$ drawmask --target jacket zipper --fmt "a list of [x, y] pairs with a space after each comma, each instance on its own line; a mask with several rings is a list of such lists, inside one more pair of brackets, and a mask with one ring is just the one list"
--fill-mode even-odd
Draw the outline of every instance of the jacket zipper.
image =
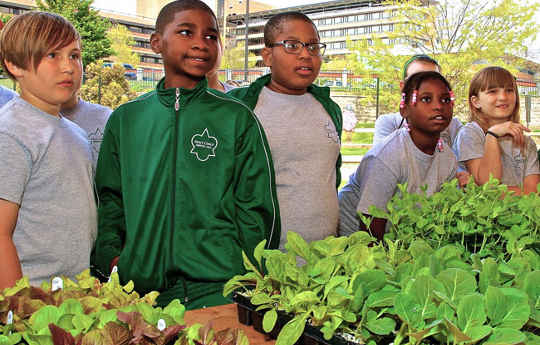
[[[176, 169], [177, 161], [178, 139], [178, 125], [180, 105], [180, 88], [176, 88], [175, 94], [174, 115], [173, 138], [173, 162], [171, 170], [172, 193], [171, 197], [170, 210], [171, 217], [170, 228], [170, 235], [174, 234], [175, 226], [175, 216], [176, 182]], [[182, 281], [183, 286], [185, 295], [184, 298], [184, 303], [187, 303], [189, 301], [186, 283], [184, 277], [179, 277]]]

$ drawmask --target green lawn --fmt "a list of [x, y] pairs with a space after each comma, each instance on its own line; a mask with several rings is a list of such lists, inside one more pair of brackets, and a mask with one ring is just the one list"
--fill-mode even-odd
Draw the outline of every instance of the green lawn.
[[344, 155], [363, 155], [371, 148], [369, 147], [344, 147], [342, 146], [341, 150], [341, 154]]
[[364, 144], [368, 144], [372, 143], [373, 139], [373, 133], [364, 133], [366, 132], [359, 133], [355, 133], [357, 132], [352, 133], [352, 140], [349, 141], [349, 133], [348, 133], [344, 131], [342, 134], [342, 143]]

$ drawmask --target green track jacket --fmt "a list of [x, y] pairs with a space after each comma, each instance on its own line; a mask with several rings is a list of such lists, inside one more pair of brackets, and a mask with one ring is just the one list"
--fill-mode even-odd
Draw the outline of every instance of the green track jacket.
[[92, 262], [100, 272], [109, 272], [109, 265], [114, 257], [119, 256], [118, 271], [122, 281], [134, 280], [136, 291], [144, 293], [154, 290], [161, 292], [175, 291], [173, 298], [181, 298], [183, 302], [211, 293], [222, 292], [223, 284], [233, 276], [244, 272], [241, 250], [246, 251], [250, 257], [259, 242], [267, 238], [267, 248], [278, 248], [280, 236], [280, 220], [276, 195], [273, 165], [268, 144], [262, 127], [252, 112], [237, 100], [220, 92], [207, 88], [207, 80], [202, 80], [194, 89], [172, 88], [166, 90], [162, 79], [155, 90], [121, 106], [112, 113], [105, 130], [96, 172], [96, 186], [99, 199], [98, 212], [98, 233]]
[[[328, 87], [321, 87], [314, 85], [308, 87], [307, 91], [312, 94], [317, 101], [320, 102], [331, 118], [333, 122], [340, 139], [341, 140], [342, 129], [343, 123], [341, 109], [330, 97], [330, 91]], [[228, 95], [231, 95], [243, 101], [251, 110], [255, 110], [259, 95], [262, 90], [271, 80], [271, 74], [267, 74], [259, 78], [247, 87], [234, 89], [228, 92]], [[341, 153], [336, 162], [336, 188], [338, 188], [341, 182], [340, 168], [342, 163]]]

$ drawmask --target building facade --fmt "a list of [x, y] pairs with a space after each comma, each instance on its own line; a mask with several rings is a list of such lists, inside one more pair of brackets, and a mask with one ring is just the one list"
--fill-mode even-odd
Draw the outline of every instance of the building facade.
[[397, 21], [392, 7], [383, 5], [381, 0], [336, 0], [328, 2], [250, 13], [247, 27], [245, 23], [245, 14], [229, 15], [227, 21], [228, 37], [232, 37], [236, 42], [245, 41], [245, 31], [248, 27], [248, 48], [250, 52], [255, 54], [260, 62], [260, 51], [264, 46], [263, 34], [264, 26], [270, 17], [278, 13], [288, 11], [298, 11], [307, 15], [317, 26], [322, 42], [327, 44], [325, 57], [348, 54], [347, 41], [369, 45], [374, 37], [381, 38], [383, 42], [390, 44], [396, 44], [387, 36], [392, 32]]

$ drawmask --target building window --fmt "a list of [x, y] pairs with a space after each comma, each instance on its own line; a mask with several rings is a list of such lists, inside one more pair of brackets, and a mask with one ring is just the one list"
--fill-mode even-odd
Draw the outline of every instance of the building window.
[[371, 33], [372, 31], [372, 27], [370, 26], [366, 26], [362, 28], [364, 29], [364, 33]]
[[367, 21], [372, 19], [372, 13], [364, 13], [362, 19], [365, 21]]
[[345, 22], [344, 21], [344, 17], [336, 17], [335, 19], [334, 17], [334, 22], [337, 24]]

